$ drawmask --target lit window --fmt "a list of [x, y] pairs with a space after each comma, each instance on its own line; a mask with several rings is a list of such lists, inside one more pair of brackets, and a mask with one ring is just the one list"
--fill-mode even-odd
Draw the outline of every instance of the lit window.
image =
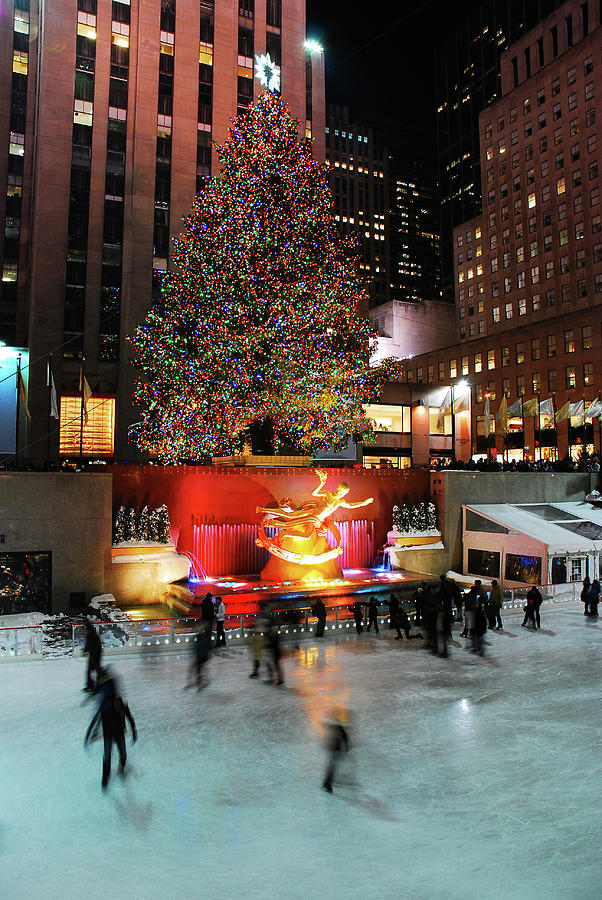
[[[87, 403], [88, 423], [83, 427], [82, 446], [83, 454], [87, 456], [112, 456], [114, 451], [115, 399], [92, 396]], [[60, 434], [59, 451], [61, 455], [79, 455], [80, 447], [81, 396], [62, 396], [60, 406]]]
[[566, 192], [566, 185], [565, 178], [563, 177], [558, 179], [556, 183], [556, 189], [557, 195], [560, 195]]
[[25, 51], [15, 50], [13, 52], [13, 60], [12, 71], [17, 74], [28, 75], [28, 53]]
[[531, 209], [535, 207], [536, 205], [536, 196], [535, 192], [528, 194], [528, 208]]

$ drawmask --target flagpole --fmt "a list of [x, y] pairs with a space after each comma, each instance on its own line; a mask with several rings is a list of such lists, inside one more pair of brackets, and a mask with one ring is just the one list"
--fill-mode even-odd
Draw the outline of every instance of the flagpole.
[[[556, 393], [552, 392], [552, 397], [553, 421], [555, 445], [555, 461], [559, 460], [558, 459], [558, 438], [556, 418], [555, 394]], [[570, 397], [569, 400], [570, 403]]]
[[48, 391], [47, 422], [47, 448], [46, 450], [47, 462], [50, 462], [50, 451], [51, 405], [52, 383], [52, 362], [53, 354], [50, 352], [47, 364], [48, 368], [47, 371]]
[[541, 392], [539, 389], [537, 392], [537, 428], [539, 435], [539, 451], [540, 455], [539, 462], [542, 458], [541, 429], [541, 425], [540, 402]]
[[525, 463], [526, 441], [525, 429], [524, 410], [524, 399], [523, 394], [520, 395], [521, 407], [521, 412], [522, 434], [522, 459]]
[[454, 386], [452, 382], [451, 387], [451, 409], [452, 425], [451, 423], [452, 431], [452, 444], [451, 448], [452, 452], [452, 464], [455, 464], [456, 460], [455, 447], [455, 423], [454, 404], [455, 400], [454, 395]]
[[20, 419], [20, 408], [21, 402], [20, 391], [21, 369], [21, 353], [19, 353], [17, 360], [16, 385], [16, 404], [15, 435], [15, 457], [17, 464], [19, 461], [19, 456], [20, 452], [19, 443]]
[[80, 444], [79, 457], [81, 462], [83, 455], [83, 439], [84, 417], [84, 397], [85, 375], [85, 356], [82, 356], [82, 361], [80, 371], [81, 406], [80, 407]]

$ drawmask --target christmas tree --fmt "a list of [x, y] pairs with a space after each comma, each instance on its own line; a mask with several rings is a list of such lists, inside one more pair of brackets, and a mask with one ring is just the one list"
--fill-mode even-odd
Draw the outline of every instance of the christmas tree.
[[432, 501], [428, 503], [428, 510], [427, 514], [428, 522], [428, 528], [433, 530], [437, 530], [437, 512], [435, 504]]
[[124, 536], [123, 540], [128, 541], [133, 541], [137, 539], [137, 521], [136, 510], [133, 508], [128, 508], [126, 516], [124, 530]]
[[131, 338], [138, 374], [134, 398], [143, 416], [133, 433], [140, 448], [165, 462], [194, 461], [210, 455], [239, 452], [248, 441], [264, 435], [264, 452], [285, 447], [311, 453], [323, 448], [343, 449], [351, 436], [366, 441], [373, 433], [362, 406], [377, 397], [384, 382], [399, 372], [399, 363], [387, 359], [375, 370], [368, 364], [376, 342], [368, 321], [357, 313], [358, 304], [368, 298], [358, 274], [355, 241], [338, 234], [324, 168], [313, 160], [310, 141], [298, 141], [298, 124], [281, 98], [267, 91], [232, 123], [229, 140], [217, 149], [222, 166], [220, 176], [209, 179], [185, 221], [185, 231], [175, 242], [173, 261], [178, 270], [164, 280], [160, 299]]

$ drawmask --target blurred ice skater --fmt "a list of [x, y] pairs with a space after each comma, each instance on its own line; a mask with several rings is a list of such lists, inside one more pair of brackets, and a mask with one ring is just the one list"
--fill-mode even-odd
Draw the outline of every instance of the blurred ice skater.
[[102, 782], [102, 790], [106, 789], [110, 778], [112, 747], [114, 742], [117, 746], [120, 760], [119, 769], [120, 775], [124, 776], [127, 757], [125, 741], [126, 719], [130, 724], [134, 744], [137, 739], [137, 729], [128, 705], [119, 694], [116, 682], [110, 670], [102, 668], [99, 673], [99, 693], [101, 700], [99, 707], [90, 723], [85, 736], [84, 745], [86, 747], [91, 737], [93, 738], [101, 723], [104, 743]]
[[196, 637], [193, 647], [194, 654], [191, 666], [190, 681], [184, 688], [196, 687], [199, 691], [206, 683], [203, 678], [203, 669], [209, 659], [211, 647], [211, 625], [208, 621], [202, 620], [200, 630]]
[[327, 752], [327, 766], [322, 788], [329, 793], [333, 793], [333, 783], [340, 761], [341, 755], [349, 750], [350, 744], [348, 733], [344, 725], [348, 718], [347, 712], [336, 708], [325, 721], [326, 736], [325, 741], [325, 748]]
[[367, 632], [371, 631], [372, 626], [374, 626], [375, 633], [379, 634], [378, 619], [378, 602], [376, 596], [371, 596], [369, 601], [368, 612], [368, 621]]

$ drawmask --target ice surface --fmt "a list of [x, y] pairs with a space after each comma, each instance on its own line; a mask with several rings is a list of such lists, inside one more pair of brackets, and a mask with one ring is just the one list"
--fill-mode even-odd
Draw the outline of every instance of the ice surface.
[[[130, 775], [123, 783], [115, 776], [106, 794], [100, 793], [101, 745], [95, 742], [86, 753], [81, 743], [94, 706], [81, 692], [86, 660], [14, 661], [0, 663], [0, 895], [7, 900], [70, 898], [275, 898], [328, 898], [401, 898], [469, 900], [487, 898], [592, 898], [600, 896], [600, 625], [583, 617], [581, 603], [542, 609], [542, 630], [537, 634], [520, 627], [520, 618], [504, 614], [505, 632], [489, 632], [486, 658], [467, 653], [459, 637], [448, 661], [428, 655], [417, 641], [393, 641], [391, 632], [308, 642], [285, 660], [286, 685], [280, 689], [249, 678], [250, 658], [247, 650], [228, 648], [209, 662], [210, 685], [203, 692], [183, 691], [189, 659], [185, 656], [121, 656], [114, 661], [139, 729], [139, 742], [129, 751]], [[331, 797], [319, 789], [324, 765], [320, 728], [325, 713], [334, 703], [353, 709], [352, 749]]]

